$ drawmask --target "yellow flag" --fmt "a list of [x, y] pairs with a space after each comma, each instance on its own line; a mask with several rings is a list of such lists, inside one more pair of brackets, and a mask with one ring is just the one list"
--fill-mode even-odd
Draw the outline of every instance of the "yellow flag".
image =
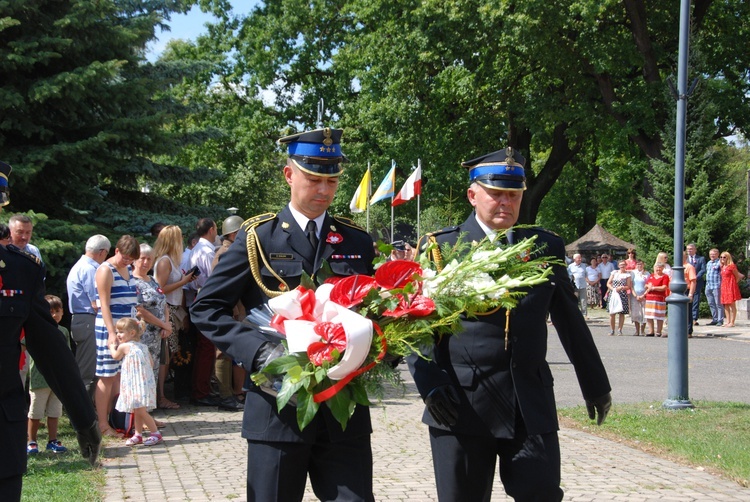
[[360, 213], [366, 211], [371, 189], [371, 175], [369, 167], [368, 168], [351, 201], [350, 206], [351, 213]]

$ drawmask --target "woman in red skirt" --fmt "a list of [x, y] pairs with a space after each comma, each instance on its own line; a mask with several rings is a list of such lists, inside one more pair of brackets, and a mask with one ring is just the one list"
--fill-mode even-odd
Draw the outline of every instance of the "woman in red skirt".
[[736, 301], [741, 299], [740, 289], [738, 283], [745, 276], [738, 271], [730, 253], [726, 251], [720, 255], [721, 273], [721, 302], [724, 306], [727, 322], [725, 326], [734, 327], [737, 313], [736, 305]]

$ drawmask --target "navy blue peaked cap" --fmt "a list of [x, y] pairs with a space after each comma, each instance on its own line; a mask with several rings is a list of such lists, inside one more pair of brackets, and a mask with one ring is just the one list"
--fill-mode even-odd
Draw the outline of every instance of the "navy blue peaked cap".
[[462, 163], [462, 167], [469, 169], [470, 183], [476, 182], [489, 189], [502, 190], [526, 190], [524, 166], [525, 166], [525, 158], [511, 146]]

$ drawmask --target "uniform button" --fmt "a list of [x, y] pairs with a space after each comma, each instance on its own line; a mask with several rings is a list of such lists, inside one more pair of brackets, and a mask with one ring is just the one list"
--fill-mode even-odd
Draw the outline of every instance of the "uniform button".
[[518, 337], [513, 337], [513, 342], [517, 342], [518, 341]]
[[285, 276], [285, 271], [282, 269], [279, 270], [279, 275], [281, 276]]
[[517, 366], [517, 365], [514, 361], [514, 363], [512, 363], [512, 367], [514, 370]]

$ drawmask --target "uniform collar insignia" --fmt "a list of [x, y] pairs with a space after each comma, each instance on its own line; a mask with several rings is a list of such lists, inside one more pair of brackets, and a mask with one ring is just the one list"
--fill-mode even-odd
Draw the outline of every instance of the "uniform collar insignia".
[[291, 226], [290, 225], [289, 223], [284, 221], [281, 225], [283, 229], [287, 229]]

